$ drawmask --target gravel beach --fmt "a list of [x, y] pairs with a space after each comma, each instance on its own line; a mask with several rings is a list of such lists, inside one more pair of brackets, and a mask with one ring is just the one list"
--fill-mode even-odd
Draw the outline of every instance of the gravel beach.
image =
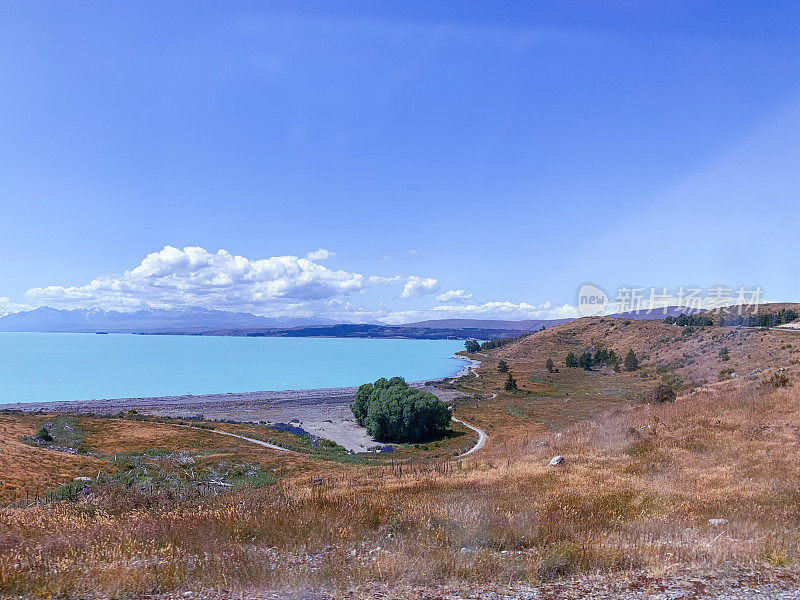
[[[0, 404], [0, 409], [55, 412], [75, 414], [85, 413], [112, 414], [132, 410], [149, 415], [187, 418], [201, 415], [207, 419], [229, 419], [237, 421], [298, 422], [308, 432], [336, 442], [348, 450], [359, 452], [377, 445], [362, 427], [356, 425], [349, 407], [354, 398], [357, 387], [335, 387], [303, 390], [263, 391], [256, 392], [107, 399]], [[464, 375], [480, 366], [480, 361], [457, 358], [468, 363], [456, 376]], [[417, 382], [409, 384], [443, 396], [439, 391], [423, 382]]]

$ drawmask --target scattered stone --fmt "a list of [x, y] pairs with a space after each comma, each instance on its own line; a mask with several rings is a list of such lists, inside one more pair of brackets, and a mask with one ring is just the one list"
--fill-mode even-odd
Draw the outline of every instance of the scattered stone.
[[540, 441], [537, 445], [537, 447], [542, 448], [550, 446], [548, 445], [550, 444], [546, 441]]
[[81, 482], [91, 482], [92, 480], [92, 478], [84, 476], [79, 476], [74, 478], [74, 481]]
[[190, 466], [196, 463], [195, 459], [190, 456], [182, 455], [177, 458], [177, 464], [180, 466]]
[[562, 433], [556, 433], [554, 437], [556, 438], [554, 439], [560, 439], [564, 436], [563, 435]]
[[714, 526], [719, 526], [726, 525], [729, 523], [728, 519], [722, 518], [713, 518], [708, 521], [709, 525]]
[[549, 466], [554, 467], [563, 465], [565, 463], [565, 459], [562, 455], [558, 455], [554, 457], [553, 457], [549, 463]]

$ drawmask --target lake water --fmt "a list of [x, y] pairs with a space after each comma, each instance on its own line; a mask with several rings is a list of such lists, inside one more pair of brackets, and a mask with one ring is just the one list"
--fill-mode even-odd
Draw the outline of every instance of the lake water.
[[79, 400], [137, 397], [354, 386], [382, 377], [403, 376], [408, 381], [419, 381], [453, 375], [464, 367], [464, 361], [453, 359], [453, 354], [464, 347], [461, 341], [439, 340], [303, 338], [163, 336], [33, 333], [0, 333], [0, 403]]

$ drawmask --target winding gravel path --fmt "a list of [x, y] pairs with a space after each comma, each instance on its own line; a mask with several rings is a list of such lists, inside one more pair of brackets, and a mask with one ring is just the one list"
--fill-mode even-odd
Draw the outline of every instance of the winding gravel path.
[[184, 427], [196, 430], [204, 431], [232, 437], [247, 441], [267, 448], [289, 453], [293, 453], [297, 454], [298, 452], [267, 442], [253, 438], [229, 432], [213, 429], [207, 429], [199, 427], [195, 427], [190, 425], [172, 424], [173, 426], [180, 427]]
[[478, 440], [474, 446], [465, 452], [459, 455], [458, 458], [461, 458], [467, 456], [480, 449], [484, 446], [488, 436], [486, 432], [462, 420], [452, 416], [453, 421], [460, 423], [466, 427], [478, 433]]

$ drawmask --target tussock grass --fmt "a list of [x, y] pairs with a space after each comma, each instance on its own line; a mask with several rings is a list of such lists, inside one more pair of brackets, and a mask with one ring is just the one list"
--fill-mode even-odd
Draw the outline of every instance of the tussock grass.
[[[345, 589], [365, 581], [427, 585], [438, 582], [545, 581], [589, 571], [611, 572], [642, 567], [662, 569], [670, 565], [729, 564], [792, 566], [800, 554], [800, 464], [796, 440], [800, 417], [793, 389], [731, 384], [677, 399], [673, 404], [624, 406], [602, 417], [568, 426], [559, 435], [524, 422], [514, 435], [493, 442], [473, 460], [421, 462], [403, 466], [337, 466], [316, 486], [305, 474], [286, 478], [259, 489], [249, 487], [205, 497], [184, 489], [152, 489], [116, 484], [92, 487], [74, 501], [0, 510], [0, 593], [41, 597], [142, 595], [182, 591], [316, 588]], [[567, 458], [563, 469], [546, 466], [554, 453]], [[728, 525], [711, 527], [709, 518], [728, 518]]]

